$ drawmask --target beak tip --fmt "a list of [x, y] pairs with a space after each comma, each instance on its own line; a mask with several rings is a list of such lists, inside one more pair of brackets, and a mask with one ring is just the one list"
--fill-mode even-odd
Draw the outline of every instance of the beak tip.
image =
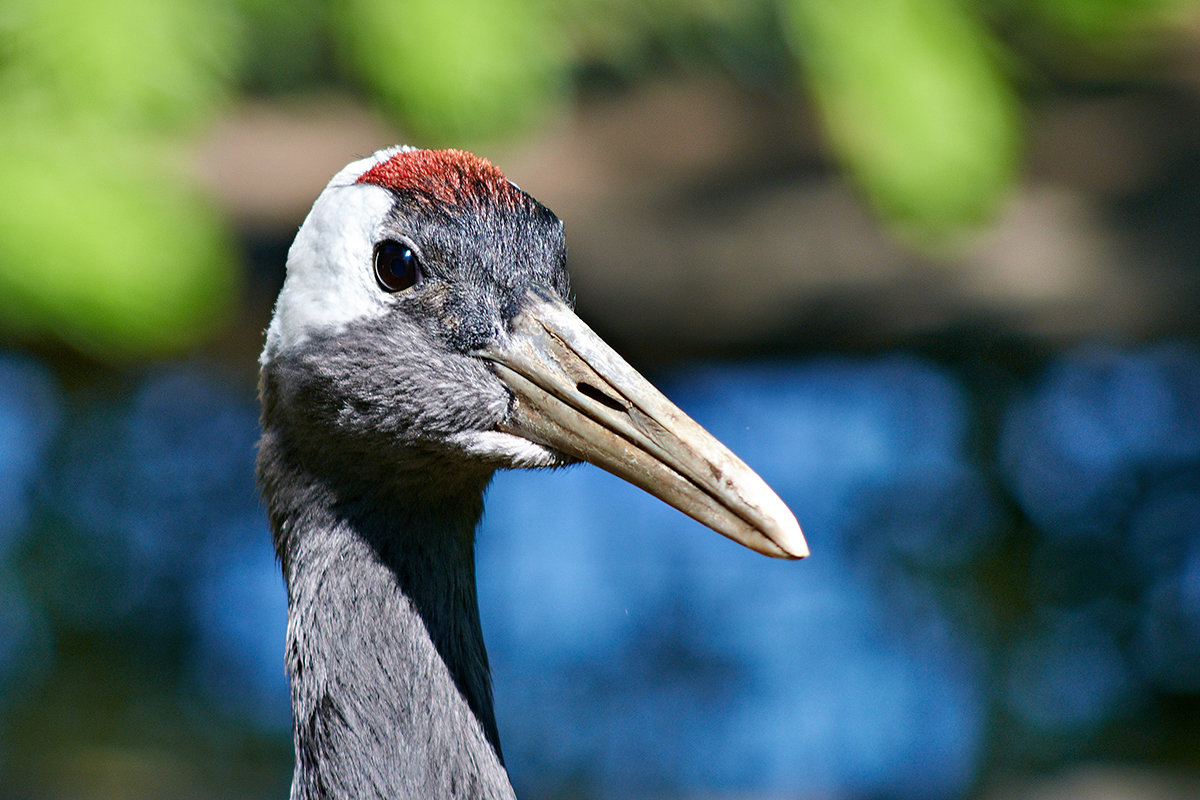
[[809, 547], [799, 525], [794, 518], [789, 515], [789, 519], [782, 521], [769, 538], [782, 552], [782, 557], [793, 560], [803, 559], [810, 555]]
[[764, 554], [790, 560], [798, 560], [808, 557], [810, 553], [805, 537], [795, 516], [783, 500], [754, 474], [755, 481], [761, 489], [753, 504], [759, 511], [758, 533], [769, 542], [770, 549], [761, 550]]

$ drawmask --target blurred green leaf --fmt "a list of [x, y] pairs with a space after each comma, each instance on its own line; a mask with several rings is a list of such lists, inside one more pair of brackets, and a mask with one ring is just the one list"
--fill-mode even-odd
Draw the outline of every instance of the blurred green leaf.
[[564, 0], [553, 7], [578, 61], [590, 65], [602, 65], [627, 81], [661, 65], [664, 59], [691, 66], [717, 64], [751, 83], [762, 81], [769, 70], [786, 75], [789, 58], [781, 46], [775, 3], [767, 0]]
[[1172, 34], [1194, 27], [1198, 5], [1195, 0], [1023, 0], [1005, 8], [1000, 24], [1012, 32], [1012, 39], [1036, 64], [1070, 80], [1109, 81], [1141, 72], [1153, 62], [1152, 55], [1162, 52], [1176, 37]]
[[1173, 15], [1186, 8], [1195, 8], [1195, 0], [1041, 0], [1028, 3], [1026, 11], [1030, 17], [1044, 21], [1075, 37], [1093, 40], [1101, 44], [1115, 44], [1115, 40], [1144, 32], [1148, 29], [1165, 24]]
[[0, 13], [0, 124], [0, 325], [29, 335], [60, 339], [99, 358], [120, 359], [168, 353], [188, 346], [227, 314], [236, 298], [238, 261], [213, 210], [163, 159], [163, 132], [205, 119], [225, 94], [237, 60], [240, 28], [224, 2], [137, 0], [9, 0]]
[[48, 130], [42, 135], [0, 135], [0, 321], [24, 333], [61, 339], [96, 357], [116, 360], [169, 353], [184, 348], [225, 319], [238, 297], [238, 259], [210, 205], [146, 154], [153, 148], [131, 141], [94, 135], [89, 143]]
[[566, 86], [567, 58], [556, 29], [539, 0], [468, 0], [452, 3], [436, 0], [388, 1], [344, 0], [335, 21], [353, 67], [424, 145], [484, 138], [511, 132], [529, 124], [562, 96]]
[[63, 120], [96, 117], [118, 124], [162, 126], [194, 121], [205, 115], [222, 96], [236, 65], [240, 41], [236, 19], [224, 3], [201, 0], [104, 0], [6, 0], [0, 16], [0, 104], [11, 114], [55, 115]]
[[883, 215], [918, 234], [936, 236], [978, 221], [992, 211], [1014, 178], [1019, 135], [1016, 105], [1008, 86], [991, 58], [992, 44], [983, 29], [953, 0], [787, 0], [787, 20], [797, 51], [834, 149]]

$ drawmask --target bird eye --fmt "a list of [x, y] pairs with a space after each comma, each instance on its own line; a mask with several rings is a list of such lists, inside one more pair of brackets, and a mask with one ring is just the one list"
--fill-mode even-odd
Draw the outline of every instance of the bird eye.
[[385, 290], [393, 293], [402, 291], [411, 287], [422, 279], [422, 271], [419, 259], [413, 249], [404, 243], [393, 241], [383, 241], [376, 246], [374, 254], [374, 269], [378, 284]]

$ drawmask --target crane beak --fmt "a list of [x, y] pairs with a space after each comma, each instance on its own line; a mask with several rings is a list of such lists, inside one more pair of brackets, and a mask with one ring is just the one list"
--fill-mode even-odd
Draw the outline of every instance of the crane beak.
[[716, 439], [673, 404], [580, 320], [564, 302], [548, 292], [531, 291], [521, 312], [514, 318], [508, 338], [480, 352], [515, 396], [515, 409], [502, 430], [596, 465], [636, 485], [738, 543], [769, 556], [798, 560], [810, 553], [794, 514], [760, 477]]

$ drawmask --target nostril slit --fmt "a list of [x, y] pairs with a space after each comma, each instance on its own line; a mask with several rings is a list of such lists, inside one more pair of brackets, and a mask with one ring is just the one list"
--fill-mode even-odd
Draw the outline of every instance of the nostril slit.
[[624, 404], [597, 388], [589, 384], [580, 381], [577, 385], [578, 391], [585, 396], [602, 404], [616, 411], [624, 412], [626, 409]]

